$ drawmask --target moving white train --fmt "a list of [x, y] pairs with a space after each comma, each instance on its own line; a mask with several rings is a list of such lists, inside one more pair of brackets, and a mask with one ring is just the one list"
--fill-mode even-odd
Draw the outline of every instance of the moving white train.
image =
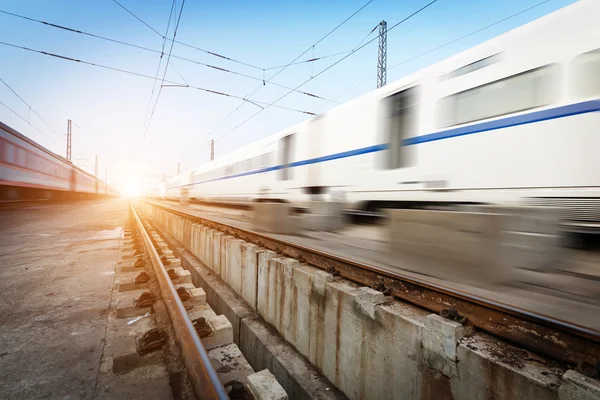
[[205, 201], [253, 202], [263, 197], [298, 203], [309, 200], [311, 195], [331, 196], [342, 191], [349, 208], [369, 210], [388, 207], [413, 207], [466, 204], [530, 204], [560, 206], [565, 210], [564, 218], [579, 229], [600, 230], [600, 5], [600, 0], [578, 2], [340, 106], [324, 114], [280, 132], [171, 179], [162, 187], [163, 197], [174, 198], [184, 194]]

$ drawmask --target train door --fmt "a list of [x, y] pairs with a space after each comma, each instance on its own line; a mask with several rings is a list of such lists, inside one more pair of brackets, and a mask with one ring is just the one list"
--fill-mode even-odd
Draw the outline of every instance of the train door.
[[324, 118], [321, 116], [317, 116], [311, 122], [308, 127], [306, 148], [307, 148], [307, 159], [309, 162], [306, 166], [306, 176], [305, 189], [307, 194], [311, 196], [322, 194], [323, 186], [323, 176], [321, 170], [323, 163], [315, 162], [310, 162], [324, 155], [322, 151], [323, 137], [323, 130]]
[[279, 139], [277, 149], [277, 164], [278, 162], [277, 178], [278, 196], [282, 199], [289, 200], [292, 196], [292, 192], [297, 189], [296, 181], [297, 173], [292, 166], [294, 159], [294, 154], [296, 145], [295, 140], [295, 134], [293, 133], [285, 136]]
[[414, 146], [406, 146], [406, 139], [413, 136], [417, 127], [417, 89], [413, 87], [394, 94], [384, 99], [386, 112], [385, 129], [386, 142], [389, 144], [389, 148], [384, 152], [383, 167], [387, 176], [384, 183], [387, 188], [396, 187], [402, 190], [409, 188], [416, 182], [415, 175], [416, 156]]

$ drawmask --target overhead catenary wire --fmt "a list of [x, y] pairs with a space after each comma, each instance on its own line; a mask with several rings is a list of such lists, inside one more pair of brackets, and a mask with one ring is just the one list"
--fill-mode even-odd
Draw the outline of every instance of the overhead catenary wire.
[[[70, 57], [34, 49], [23, 46], [13, 44], [0, 41], [0, 45], [3, 45], [24, 50], [41, 54], [52, 57], [58, 58], [64, 60], [110, 70], [143, 78], [154, 80], [161, 80], [152, 76], [118, 68], [104, 65]], [[164, 82], [181, 87], [187, 87], [213, 94], [228, 97], [239, 99], [249, 103], [255, 104], [256, 102], [246, 99], [243, 97], [214, 90], [191, 85], [186, 85], [179, 82], [167, 80], [165, 78]], [[283, 107], [277, 107], [279, 108], [286, 109], [305, 114], [313, 114], [306, 111], [299, 110]]]
[[[92, 135], [80, 126], [73, 120], [72, 119], [72, 124], [84, 133], [90, 138], [95, 141], [97, 141], [97, 139], [95, 139], [93, 135]], [[101, 143], [102, 145], [115, 152], [118, 154], [120, 154], [120, 152], [113, 147], [104, 143]]]
[[[158, 50], [135, 44], [84, 31], [36, 19], [2, 10], [0, 10], [1, 13], [24, 19], [28, 21], [39, 23], [44, 25], [74, 33], [87, 36], [106, 41], [162, 55], [161, 60], [164, 53], [164, 48], [167, 38], [163, 40], [162, 49]], [[175, 54], [171, 54], [171, 58], [175, 58], [184, 61], [222, 72], [261, 82], [288, 90], [291, 87], [272, 82], [267, 82], [262, 78], [223, 68], [185, 57], [182, 57]], [[297, 92], [306, 96], [313, 97], [333, 103], [338, 103], [334, 101], [315, 94], [298, 90]], [[156, 75], [157, 79], [161, 63], [159, 62]], [[184, 82], [185, 80], [176, 69], [175, 71]], [[334, 56], [335, 54], [319, 58], [321, 59]], [[173, 62], [169, 64], [173, 67]], [[148, 118], [147, 114], [144, 121]], [[169, 29], [169, 25], [167, 25], [167, 30]], [[152, 104], [150, 100], [149, 104]], [[342, 54], [347, 52], [342, 52]]]
[[32, 124], [27, 120], [11, 108], [4, 103], [0, 101], [0, 105], [4, 106], [6, 108], [14, 114], [19, 118], [36, 130], [53, 143], [57, 144], [55, 141], [38, 128]]
[[[300, 58], [309, 51], [324, 40], [347, 22], [373, 2], [375, 0], [370, 0], [352, 14], [332, 29], [286, 65], [281, 66], [279, 70], [261, 85], [258, 86], [244, 98], [250, 98], [257, 92], [267, 83], [268, 83], [287, 68], [295, 63]], [[209, 136], [219, 127], [225, 122], [243, 106], [244, 102], [241, 102], [223, 119], [206, 135]], [[202, 141], [198, 141], [191, 149], [195, 148]], [[296, 91], [296, 89], [288, 89], [292, 91]], [[265, 109], [260, 109], [259, 113], [263, 111]], [[187, 154], [183, 156], [187, 158]], [[271, 105], [267, 107], [273, 106]]]
[[[143, 46], [107, 37], [52, 23], [5, 11], [0, 9], [0, 13], [16, 17], [73, 33], [95, 38], [153, 53], [161, 54], [161, 58], [157, 70], [156, 76], [158, 79], [158, 74], [164, 52], [164, 47], [167, 39], [165, 34], [165, 38], [162, 45], [162, 49], [158, 50]], [[222, 72], [235, 75], [285, 89], [290, 91], [290, 87], [275, 82], [265, 81], [263, 77], [258, 77], [246, 74], [236, 71], [209, 64], [185, 57], [179, 56], [175, 54], [171, 54], [171, 58], [174, 58]], [[312, 97], [338, 104], [337, 102], [309, 92], [301, 91], [296, 91], [306, 96]], [[322, 57], [316, 59], [322, 59], [346, 53], [349, 51]], [[185, 80], [175, 68], [175, 72], [185, 81]], [[148, 118], [146, 114], [144, 121]], [[174, 64], [170, 63], [171, 67]], [[152, 103], [149, 100], [149, 105]], [[151, 96], [152, 99], [154, 91]], [[169, 26], [168, 24], [167, 31]]]
[[286, 66], [290, 66], [297, 65], [314, 62], [333, 57], [340, 55], [346, 54], [351, 52], [363, 43], [377, 28], [379, 25], [378, 23], [359, 43], [350, 50], [343, 51], [332, 54], [321, 56], [319, 57], [315, 57], [305, 60], [294, 62], [290, 64], [281, 65], [267, 68], [264, 69], [265, 71], [282, 68]]
[[[164, 49], [166, 42], [166, 36], [168, 33], [173, 13], [175, 6], [175, 0], [172, 0], [172, 3], [166, 29], [165, 37], [162, 42], [162, 44], [159, 61], [157, 67], [150, 97], [148, 103], [143, 123], [143, 127], [142, 129], [145, 133], [146, 129], [146, 121], [148, 120], [148, 116], [154, 95], [155, 89], [156, 89], [157, 79], [160, 72], [160, 67], [162, 63], [164, 54]], [[161, 86], [164, 82], [164, 76], [161, 84]], [[168, 64], [167, 64], [165, 68], [168, 68]]]
[[[377, 36], [354, 50], [350, 53], [338, 60], [308, 79], [296, 86], [294, 89], [298, 89], [310, 81], [324, 73], [371, 43], [379, 38]], [[288, 92], [266, 106], [249, 117], [232, 129], [228, 131], [215, 140], [218, 140], [229, 134], [262, 112], [289, 95], [293, 91], [288, 91]], [[433, 0], [428, 3], [387, 29], [387, 33], [398, 26], [426, 9], [438, 1], [439, 0]]]
[[51, 129], [54, 134], [60, 137], [60, 136], [56, 131], [39, 113], [29, 104], [10, 86], [1, 78], [0, 77], [0, 81], [22, 102], [43, 122]]
[[[492, 27], [515, 17], [551, 1], [553, 0], [544, 0], [518, 12], [510, 15], [483, 27], [445, 43], [434, 48], [402, 61], [388, 68], [388, 71], [397, 67], [405, 64], [425, 56], [450, 45], [467, 38]], [[345, 95], [368, 82], [376, 78], [376, 74], [347, 90], [333, 99], [337, 100]]]
[[205, 53], [223, 59], [236, 63], [250, 67], [255, 69], [262, 70], [262, 68], [245, 62], [207, 50], [198, 47], [175, 39], [170, 39], [163, 35], [124, 6], [116, 0], [112, 0], [127, 12], [150, 29], [158, 35], [167, 40], [171, 40], [176, 43]]

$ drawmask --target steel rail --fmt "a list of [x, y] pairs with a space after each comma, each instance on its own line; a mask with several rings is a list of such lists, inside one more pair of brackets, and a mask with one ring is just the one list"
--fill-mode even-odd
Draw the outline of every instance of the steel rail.
[[468, 317], [468, 322], [473, 326], [525, 348], [558, 361], [577, 366], [582, 370], [586, 366], [593, 369], [600, 365], [600, 332], [582, 326], [500, 302], [406, 275], [400, 272], [383, 267], [353, 260], [342, 256], [315, 249], [272, 236], [210, 219], [179, 209], [152, 201], [141, 200], [148, 204], [223, 232], [325, 270], [334, 272], [344, 278], [364, 285], [388, 290], [391, 295], [408, 302], [437, 313], [450, 307], [455, 308], [460, 314]]
[[182, 354], [196, 397], [203, 400], [214, 399], [224, 400], [229, 398], [217, 374], [210, 361], [209, 357], [175, 288], [143, 224], [132, 203], [130, 203], [131, 212], [134, 217], [157, 279], [162, 297], [173, 325]]

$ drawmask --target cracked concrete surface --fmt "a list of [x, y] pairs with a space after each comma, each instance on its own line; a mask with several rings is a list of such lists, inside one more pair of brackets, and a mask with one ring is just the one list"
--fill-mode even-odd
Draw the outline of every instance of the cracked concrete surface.
[[20, 208], [0, 209], [0, 399], [93, 399], [103, 347], [109, 302], [127, 203], [119, 198], [107, 201], [87, 201], [59, 204], [28, 205]]

